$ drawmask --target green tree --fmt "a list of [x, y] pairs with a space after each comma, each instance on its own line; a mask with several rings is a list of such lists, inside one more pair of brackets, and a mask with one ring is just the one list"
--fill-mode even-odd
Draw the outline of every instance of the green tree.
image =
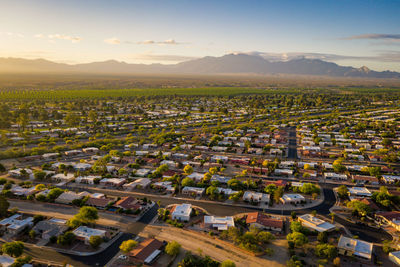
[[326, 232], [320, 232], [319, 234], [318, 232], [317, 240], [321, 243], [327, 243], [328, 239], [328, 236]]
[[305, 244], [308, 243], [308, 238], [303, 234], [299, 232], [294, 232], [287, 235], [287, 240], [293, 242], [296, 247], [301, 247]]
[[236, 267], [236, 265], [233, 261], [229, 260], [226, 260], [222, 262], [220, 266], [221, 267]]
[[103, 241], [103, 238], [99, 236], [91, 236], [89, 239], [89, 243], [92, 247], [96, 249], [97, 248], [100, 246]]
[[193, 167], [190, 165], [186, 165], [183, 170], [186, 175], [189, 175], [193, 173]]
[[337, 190], [337, 191], [339, 198], [343, 199], [347, 199], [348, 195], [349, 192], [347, 187], [344, 185], [340, 185]]
[[75, 227], [80, 225], [83, 224], [88, 224], [93, 223], [99, 218], [97, 209], [93, 207], [83, 206], [85, 207], [80, 208], [79, 212], [71, 219], [70, 219], [68, 223], [71, 227]]
[[315, 252], [316, 256], [320, 258], [331, 259], [332, 259], [337, 256], [337, 249], [335, 246], [328, 244], [318, 244], [316, 247]]
[[24, 243], [20, 241], [14, 241], [12, 242], [8, 242], [3, 244], [2, 247], [2, 252], [12, 257], [17, 257], [21, 256], [24, 250]]
[[121, 247], [119, 247], [122, 252], [126, 254], [127, 254], [134, 248], [138, 245], [138, 242], [134, 240], [130, 240], [132, 239], [124, 241], [123, 241], [120, 246]]
[[35, 230], [31, 230], [30, 232], [29, 230], [29, 236], [32, 240], [33, 239], [36, 237], [36, 233]]
[[178, 242], [174, 241], [171, 241], [170, 243], [169, 241], [165, 248], [165, 252], [169, 255], [171, 256], [175, 256], [175, 255], [179, 254], [179, 253], [181, 246]]
[[194, 186], [195, 184], [195, 182], [190, 178], [187, 177], [183, 179], [181, 183], [182, 187], [190, 186]]
[[8, 209], [10, 205], [10, 204], [7, 200], [3, 195], [0, 195], [0, 217], [3, 218], [7, 216], [8, 214]]

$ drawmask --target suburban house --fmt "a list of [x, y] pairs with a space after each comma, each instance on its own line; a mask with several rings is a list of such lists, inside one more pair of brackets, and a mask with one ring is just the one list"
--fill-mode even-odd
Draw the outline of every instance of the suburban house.
[[268, 204], [269, 202], [270, 197], [269, 194], [266, 194], [257, 192], [249, 191], [245, 191], [243, 195], [243, 200], [245, 201], [252, 202], [256, 202], [260, 203], [262, 202]]
[[140, 178], [130, 183], [122, 185], [125, 190], [132, 190], [136, 188], [146, 188], [151, 184], [151, 180], [147, 178]]
[[99, 209], [106, 209], [108, 205], [112, 203], [114, 201], [113, 199], [105, 198], [106, 197], [102, 198], [89, 197], [87, 201], [85, 203], [86, 206], [90, 206], [95, 207]]
[[50, 220], [40, 221], [36, 224], [32, 230], [34, 230], [36, 234], [38, 234], [41, 238], [45, 240], [51, 240], [49, 239], [53, 236], [57, 236], [56, 237], [64, 233], [68, 228], [66, 224], [67, 220], [55, 219], [48, 219]]
[[105, 237], [106, 233], [106, 231], [104, 230], [97, 229], [86, 227], [88, 226], [79, 226], [78, 228], [73, 231], [73, 232], [77, 239], [84, 241], [85, 244], [89, 244], [90, 237], [92, 236], [96, 236]]
[[73, 200], [77, 199], [81, 199], [85, 197], [90, 195], [89, 193], [85, 192], [76, 193], [71, 191], [65, 191], [67, 192], [63, 192], [55, 201], [55, 202], [64, 204], [68, 204], [72, 203]]
[[101, 185], [104, 186], [120, 187], [121, 186], [125, 183], [126, 179], [122, 178], [103, 178], [100, 182]]
[[134, 210], [141, 209], [141, 206], [136, 198], [129, 196], [125, 197], [123, 197], [119, 200], [112, 206], [119, 208], [120, 208], [124, 210]]
[[150, 238], [152, 239], [147, 239], [138, 244], [138, 246], [133, 249], [129, 254], [129, 260], [139, 263], [148, 265], [152, 264], [155, 260], [162, 252], [163, 248], [165, 244], [162, 242], [156, 239]]
[[20, 214], [15, 214], [10, 217], [4, 219], [0, 221], [0, 227], [2, 230], [6, 230], [10, 234], [14, 235], [19, 233], [27, 227], [29, 227], [33, 226], [33, 217], [28, 217], [24, 219], [22, 219], [22, 215]]
[[372, 259], [373, 247], [373, 243], [371, 243], [357, 239], [349, 238], [342, 235], [341, 234], [338, 244], [338, 248], [339, 254], [347, 256], [354, 256], [363, 259], [370, 260]]
[[195, 187], [185, 186], [182, 190], [182, 194], [190, 195], [194, 194], [192, 195], [200, 196], [204, 194], [205, 190], [205, 188], [201, 188]]
[[324, 221], [310, 214], [306, 214], [299, 216], [298, 219], [302, 224], [305, 227], [315, 230], [319, 232], [326, 232], [333, 231], [335, 228], [336, 227], [332, 224]]
[[280, 232], [283, 230], [284, 225], [284, 221], [281, 219], [273, 218], [263, 213], [259, 212], [251, 212], [253, 213], [248, 213], [246, 219], [246, 223], [250, 225], [250, 226], [254, 226], [261, 229], [266, 230], [270, 230]]
[[101, 180], [101, 176], [97, 176], [91, 175], [89, 176], [80, 176], [76, 178], [75, 179], [75, 183], [88, 184], [93, 184], [95, 183], [95, 179], [98, 179], [99, 182]]
[[230, 227], [234, 227], [235, 226], [233, 217], [229, 216], [222, 217], [210, 216], [204, 216], [204, 227], [209, 228], [216, 229], [220, 231], [225, 230], [226, 230]]
[[348, 193], [349, 191], [350, 198], [353, 197], [371, 197], [372, 195], [370, 191], [367, 188], [363, 187], [351, 187], [353, 188], [348, 188]]
[[172, 220], [185, 221], [189, 221], [192, 208], [191, 204], [180, 204], [182, 205], [177, 205], [172, 209], [171, 216]]
[[305, 199], [302, 195], [298, 194], [284, 194], [280, 199], [280, 201], [284, 204], [299, 204], [306, 200]]

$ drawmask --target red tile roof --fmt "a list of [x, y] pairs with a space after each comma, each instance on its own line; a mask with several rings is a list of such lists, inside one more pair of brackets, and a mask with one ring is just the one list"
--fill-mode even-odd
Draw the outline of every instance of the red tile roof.
[[154, 251], [159, 249], [163, 246], [162, 242], [156, 239], [147, 239], [142, 242], [135, 248], [129, 253], [129, 256], [134, 258], [137, 260], [144, 262]]
[[138, 205], [138, 201], [136, 198], [129, 196], [127, 197], [123, 197], [118, 201], [116, 202], [114, 206], [119, 207], [123, 209], [133, 209], [133, 210], [141, 208], [140, 207], [139, 203]]
[[258, 212], [252, 212], [254, 213], [249, 213], [247, 214], [246, 223], [248, 224], [253, 223], [257, 223], [267, 227], [271, 227], [283, 229], [283, 220], [277, 219], [272, 218], [265, 214]]

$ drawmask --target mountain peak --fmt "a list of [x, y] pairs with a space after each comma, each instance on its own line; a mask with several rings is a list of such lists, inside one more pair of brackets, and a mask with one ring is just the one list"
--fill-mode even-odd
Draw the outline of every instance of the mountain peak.
[[368, 67], [364, 66], [363, 66], [358, 69], [360, 72], [369, 73], [371, 71]]

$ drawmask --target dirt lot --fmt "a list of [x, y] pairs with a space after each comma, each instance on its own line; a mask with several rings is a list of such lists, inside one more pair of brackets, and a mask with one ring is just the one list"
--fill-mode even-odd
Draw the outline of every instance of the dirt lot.
[[277, 266], [286, 266], [286, 262], [288, 259], [288, 255], [286, 247], [286, 240], [275, 240], [271, 246], [275, 252], [272, 257], [254, 257], [233, 246], [226, 246], [225, 243], [202, 234], [173, 227], [167, 226], [153, 226], [149, 225], [142, 231], [141, 235], [148, 237], [150, 236], [155, 237], [160, 240], [170, 241], [174, 240], [181, 244], [184, 249], [192, 251], [192, 253], [197, 253], [200, 249], [204, 255], [207, 255], [218, 261], [222, 261], [229, 259], [235, 262], [238, 267], [244, 266], [247, 267], [270, 266], [268, 267]]

